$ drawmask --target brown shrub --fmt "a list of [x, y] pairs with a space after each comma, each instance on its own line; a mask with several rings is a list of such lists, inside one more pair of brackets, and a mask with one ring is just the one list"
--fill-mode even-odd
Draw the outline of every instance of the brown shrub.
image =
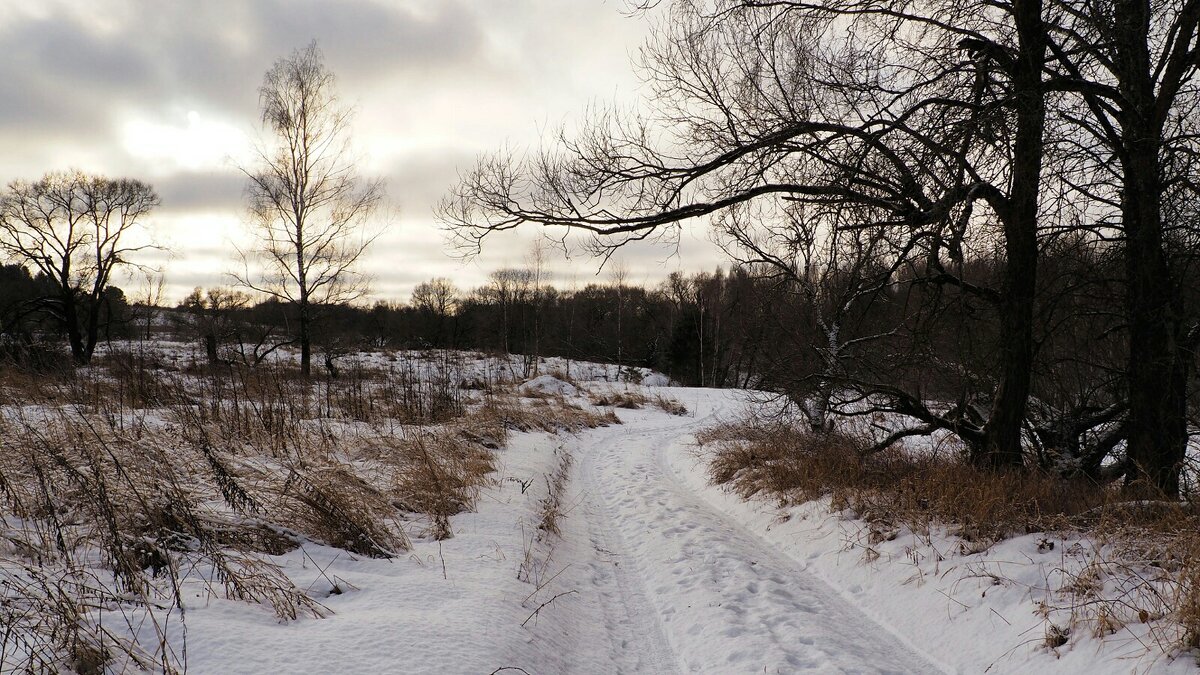
[[409, 549], [409, 543], [393, 517], [399, 514], [386, 495], [361, 477], [349, 466], [327, 458], [319, 465], [292, 465], [279, 491], [279, 500], [272, 513], [275, 518], [316, 539], [335, 547], [372, 558], [388, 558]]
[[609, 407], [627, 409], [639, 409], [649, 403], [650, 399], [642, 393], [626, 389], [622, 390], [611, 389], [606, 391], [594, 392], [589, 396], [589, 400], [592, 405], [599, 407]]
[[449, 517], [475, 507], [481, 487], [486, 485], [494, 468], [491, 451], [453, 426], [431, 429], [412, 429], [399, 436], [381, 438], [371, 452], [380, 462], [392, 467], [391, 482], [392, 503], [402, 511], [425, 514], [429, 517], [431, 535], [438, 539], [449, 538], [452, 534]]
[[1064, 645], [1083, 626], [1100, 638], [1133, 623], [1149, 624], [1149, 639], [1166, 654], [1180, 648], [1200, 648], [1200, 515], [1193, 504], [1133, 500], [1119, 487], [1062, 478], [1033, 471], [991, 472], [972, 467], [958, 455], [918, 455], [896, 448], [864, 455], [865, 441], [837, 433], [816, 434], [781, 424], [751, 420], [712, 427], [697, 435], [698, 442], [708, 453], [710, 479], [746, 498], [764, 494], [789, 505], [828, 496], [833, 508], [866, 520], [867, 554], [879, 555], [870, 546], [895, 536], [899, 525], [921, 534], [937, 523], [961, 537], [962, 553], [980, 553], [1004, 537], [1032, 532], [1075, 531], [1093, 543], [1078, 567], [1058, 569], [1062, 584], [1053, 589], [1062, 606], [1043, 605], [1045, 609], [1067, 610], [1069, 620], [1062, 624], [1047, 622], [1044, 644], [1051, 649]]
[[654, 396], [651, 400], [654, 405], [669, 414], [679, 416], [685, 416], [689, 414], [687, 407], [676, 399], [659, 394]]
[[574, 433], [584, 430], [621, 423], [611, 410], [599, 413], [587, 410], [577, 405], [552, 398], [527, 400], [523, 401], [510, 397], [490, 397], [478, 409], [473, 412], [464, 427], [469, 426], [488, 430], [493, 436], [497, 430], [516, 431], [541, 431], [552, 433], [563, 431]]
[[763, 492], [791, 504], [829, 495], [835, 508], [850, 509], [866, 520], [908, 525], [915, 531], [924, 531], [935, 521], [958, 527], [958, 534], [969, 540], [995, 540], [1009, 535], [1060, 528], [1112, 500], [1112, 490], [1086, 481], [1069, 481], [1036, 472], [993, 472], [977, 469], [956, 456], [922, 456], [894, 448], [869, 455], [862, 453], [867, 444], [856, 438], [834, 432], [816, 434], [781, 424], [739, 424], [707, 430], [697, 440], [711, 450], [709, 475], [716, 484], [728, 485], [744, 498]]
[[609, 389], [592, 392], [589, 396], [589, 401], [593, 406], [602, 407], [628, 409], [640, 409], [649, 405], [656, 407], [669, 414], [683, 416], [688, 414], [687, 407], [675, 399], [661, 394], [649, 396], [642, 392], [627, 388], [625, 389]]
[[536, 402], [495, 395], [492, 383], [477, 402], [463, 394], [461, 364], [447, 356], [420, 370], [408, 363], [388, 370], [346, 367], [338, 378], [305, 379], [290, 365], [225, 365], [182, 372], [150, 351], [127, 351], [99, 357], [94, 366], [48, 375], [5, 369], [0, 373], [0, 539], [0, 627], [0, 655], [16, 650], [29, 656], [18, 670], [52, 670], [63, 663], [87, 671], [145, 668], [173, 672], [183, 669], [161, 634], [94, 623], [96, 606], [117, 608], [140, 626], [154, 624], [179, 605], [182, 579], [199, 580], [211, 593], [268, 606], [282, 620], [325, 615], [327, 610], [293, 583], [268, 556], [287, 553], [309, 538], [365, 556], [391, 556], [410, 546], [401, 523], [411, 514], [426, 514], [433, 537], [450, 536], [450, 516], [474, 507], [493, 470], [493, 449], [502, 447], [511, 431], [573, 432], [619, 422], [611, 410], [596, 412], [553, 397]]

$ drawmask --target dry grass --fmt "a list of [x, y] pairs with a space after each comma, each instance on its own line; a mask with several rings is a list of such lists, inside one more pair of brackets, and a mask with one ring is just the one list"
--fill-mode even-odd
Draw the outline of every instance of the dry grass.
[[336, 380], [327, 380], [323, 383], [327, 409], [330, 416], [340, 416], [358, 421], [393, 420], [408, 424], [438, 424], [461, 417], [466, 411], [468, 400], [458, 383], [462, 380], [462, 364], [444, 357], [432, 364], [432, 368], [423, 369], [420, 364], [409, 361], [390, 366], [385, 370], [373, 369], [354, 363]]
[[487, 485], [494, 467], [494, 459], [489, 449], [467, 437], [458, 425], [443, 428], [406, 430], [400, 435], [380, 438], [369, 452], [382, 465], [389, 467], [386, 476], [381, 476], [380, 483], [388, 485], [391, 504], [405, 512], [425, 514], [429, 519], [428, 534], [438, 540], [453, 536], [449, 517], [474, 507], [482, 488]]
[[[167, 452], [172, 437], [161, 432], [128, 433], [95, 417], [54, 409], [0, 417], [0, 485], [5, 517], [0, 535], [0, 585], [5, 591], [9, 625], [25, 628], [4, 633], [0, 649], [16, 670], [39, 670], [39, 664], [65, 659], [75, 668], [97, 672], [123, 661], [143, 668], [152, 663], [168, 673], [184, 668], [169, 646], [161, 615], [183, 607], [182, 583], [196, 569], [211, 592], [269, 606], [283, 621], [326, 612], [298, 588], [275, 566], [245, 550], [259, 544], [283, 548], [277, 538], [266, 536], [260, 526], [243, 519], [246, 503], [213, 507], [209, 498], [221, 494], [199, 458]], [[116, 630], [113, 615], [153, 627], [157, 644], [135, 643]]]
[[1117, 634], [1129, 626], [1143, 625], [1147, 633], [1142, 645], [1168, 654], [1180, 649], [1200, 649], [1200, 518], [1182, 507], [1169, 514], [1159, 514], [1151, 524], [1142, 515], [1133, 523], [1117, 508], [1118, 515], [1106, 514], [1090, 535], [1093, 546], [1087, 550], [1077, 570], [1062, 569], [1063, 584], [1054, 596], [1057, 600], [1044, 606], [1046, 611], [1056, 610], [1069, 617], [1068, 627], [1101, 638]]
[[593, 392], [589, 397], [590, 403], [595, 406], [628, 409], [640, 409], [649, 403], [650, 399], [640, 392], [626, 389], [609, 389]]
[[640, 409], [651, 405], [669, 414], [680, 416], [687, 415], [689, 411], [684, 405], [675, 399], [659, 394], [649, 396], [640, 391], [628, 389], [610, 389], [592, 391], [589, 397], [589, 402], [596, 407], [631, 409]]
[[915, 531], [926, 531], [931, 523], [952, 524], [960, 536], [970, 541], [993, 541], [1010, 535], [1059, 529], [1112, 500], [1108, 489], [1082, 481], [1074, 482], [1036, 473], [994, 473], [975, 468], [956, 457], [914, 455], [897, 448], [869, 455], [861, 453], [866, 444], [853, 437], [836, 433], [814, 434], [777, 423], [742, 423], [706, 430], [697, 440], [711, 450], [710, 476], [716, 484], [726, 485], [747, 499], [761, 491], [790, 504], [828, 496], [836, 509], [848, 509], [864, 520], [906, 525]]
[[373, 369], [346, 363], [339, 378], [304, 381], [291, 366], [179, 368], [148, 350], [133, 349], [99, 358], [92, 368], [48, 374], [0, 368], [0, 672], [159, 670], [178, 673], [187, 667], [164, 625], [178, 623], [186, 599], [205, 593], [267, 606], [281, 621], [324, 616], [329, 611], [295, 585], [271, 559], [312, 541], [371, 557], [391, 557], [409, 549], [408, 529], [437, 539], [451, 536], [451, 516], [474, 507], [494, 468], [493, 454], [513, 431], [575, 431], [618, 422], [613, 412], [597, 412], [554, 399], [532, 402], [487, 393], [465, 394], [461, 365], [447, 355], [423, 364], [400, 363]]
[[283, 483], [278, 486], [278, 500], [269, 511], [274, 518], [328, 545], [361, 555], [374, 558], [389, 558], [409, 549], [409, 542], [398, 524], [396, 508], [383, 492], [362, 477], [349, 465], [326, 457], [320, 464], [290, 465]]
[[1200, 648], [1200, 514], [1191, 504], [1131, 501], [1119, 488], [1031, 472], [987, 472], [968, 465], [956, 454], [941, 456], [918, 455], [895, 449], [864, 456], [865, 441], [836, 433], [816, 434], [779, 423], [750, 420], [712, 427], [697, 436], [708, 456], [710, 479], [746, 498], [764, 494], [786, 506], [828, 497], [833, 509], [865, 520], [868, 549], [903, 528], [927, 535], [936, 525], [959, 537], [962, 554], [983, 552], [1005, 537], [1038, 532], [1072, 532], [1091, 545], [1081, 561], [1056, 569], [1056, 582], [1045, 590], [1060, 601], [1045, 604], [1047, 649], [1061, 646], [1080, 630], [1102, 638], [1132, 624], [1147, 624], [1152, 645], [1167, 654], [1182, 648]]
[[686, 416], [690, 412], [684, 404], [673, 398], [665, 396], [661, 394], [657, 394], [651, 398], [651, 403], [666, 413], [677, 416]]
[[554, 474], [545, 478], [547, 486], [547, 494], [540, 504], [541, 517], [537, 527], [542, 531], [555, 536], [562, 536], [558, 523], [560, 518], [563, 514], [563, 500], [569, 475], [573, 462], [573, 457], [560, 445], [555, 449], [556, 467]]
[[129, 627], [141, 617], [123, 612], [115, 627], [107, 627], [94, 619], [91, 607], [98, 602], [115, 603], [116, 599], [101, 581], [79, 566], [52, 570], [46, 566], [21, 565], [19, 561], [5, 559], [0, 581], [0, 624], [3, 628], [3, 640], [0, 644], [0, 672], [54, 673], [66, 671], [88, 675], [105, 673], [106, 666], [112, 670], [160, 670], [167, 673], [179, 672], [178, 659], [168, 652], [151, 653], [121, 633], [119, 629]]
[[552, 433], [565, 432], [576, 433], [583, 430], [621, 423], [611, 410], [600, 412], [591, 411], [558, 398], [549, 398], [521, 401], [511, 397], [490, 397], [476, 410], [472, 417], [473, 425], [485, 438], [509, 431], [540, 431]]

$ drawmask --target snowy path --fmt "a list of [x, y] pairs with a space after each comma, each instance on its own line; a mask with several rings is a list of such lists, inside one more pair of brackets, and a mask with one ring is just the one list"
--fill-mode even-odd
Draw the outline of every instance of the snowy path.
[[[663, 389], [699, 411], [695, 417], [671, 417], [655, 410], [619, 411], [626, 423], [572, 435], [520, 434], [500, 453], [496, 484], [484, 492], [477, 510], [453, 517], [455, 537], [441, 542], [421, 538], [407, 556], [389, 560], [365, 559], [313, 543], [273, 560], [302, 588], [312, 590], [334, 614], [325, 619], [280, 623], [264, 608], [212, 597], [197, 586], [187, 617], [188, 673], [493, 673], [606, 675], [612, 673], [935, 673], [939, 671], [793, 559], [718, 508], [690, 456], [692, 434], [722, 412], [733, 414], [739, 405], [735, 393], [700, 390]], [[560, 517], [561, 538], [536, 527], [562, 450], [574, 457]], [[328, 595], [330, 579], [344, 580], [348, 593]], [[519, 575], [533, 561], [538, 572]]]
[[686, 486], [671, 467], [669, 453], [684, 453], [694, 431], [710, 421], [705, 418], [729, 403], [724, 397], [701, 392], [697, 417], [666, 420], [662, 415], [627, 416], [627, 424], [584, 434], [572, 446], [579, 464], [574, 483], [582, 505], [571, 517], [585, 519], [594, 557], [588, 562], [594, 587], [599, 591], [614, 660], [621, 672], [820, 673], [933, 673], [939, 670], [922, 658], [786, 555], [724, 516]]
[[[590, 487], [596, 483], [586, 477], [581, 483], [587, 486], [583, 504], [591, 550], [595, 556], [589, 563], [593, 586], [599, 591], [607, 635], [616, 666], [623, 672], [671, 673], [676, 671], [675, 660], [654, 608], [647, 597], [644, 583], [636, 568], [627, 561], [622, 565], [623, 551], [628, 550], [619, 528], [614, 527], [614, 520], [607, 506]], [[582, 468], [591, 475], [591, 462], [585, 462]]]

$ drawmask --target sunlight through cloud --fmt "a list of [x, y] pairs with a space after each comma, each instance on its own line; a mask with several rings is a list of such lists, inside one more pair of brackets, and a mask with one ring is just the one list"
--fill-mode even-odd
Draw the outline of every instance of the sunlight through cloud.
[[226, 168], [232, 159], [237, 159], [247, 151], [247, 135], [235, 126], [216, 120], [207, 118], [197, 110], [189, 110], [169, 121], [135, 118], [125, 123], [122, 132], [123, 147], [133, 156], [140, 159], [171, 164], [178, 168], [191, 170]]

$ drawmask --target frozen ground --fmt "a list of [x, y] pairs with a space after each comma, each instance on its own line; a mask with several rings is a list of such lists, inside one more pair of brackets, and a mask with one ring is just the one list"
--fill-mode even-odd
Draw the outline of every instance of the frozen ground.
[[[454, 522], [456, 537], [443, 542], [418, 542], [412, 556], [391, 561], [356, 559], [344, 552], [310, 545], [278, 560], [301, 586], [314, 589], [333, 617], [277, 625], [263, 609], [216, 600], [190, 610], [187, 617], [188, 670], [197, 673], [326, 672], [490, 673], [506, 666], [513, 673], [755, 673], [800, 672], [927, 673], [939, 670], [930, 659], [869, 617], [799, 563], [710, 504], [676, 474], [671, 463], [687, 459], [691, 433], [737, 403], [729, 395], [710, 391], [671, 389], [695, 413], [683, 418], [651, 410], [621, 411], [626, 424], [564, 437], [521, 434], [502, 454], [497, 486], [484, 496], [477, 513], [459, 515]], [[567, 456], [571, 458], [558, 537], [536, 528], [555, 472]], [[344, 592], [328, 594], [334, 583]]]
[[[345, 552], [310, 546], [277, 559], [302, 587], [311, 587], [335, 614], [325, 619], [276, 624], [267, 610], [217, 599], [189, 609], [186, 622], [190, 673], [334, 672], [481, 673], [1010, 673], [1055, 672], [1075, 673], [1192, 672], [1193, 659], [1156, 657], [1135, 635], [1075, 640], [1055, 651], [1043, 646], [1047, 611], [1033, 581], [1067, 562], [1064, 541], [1054, 555], [1039, 555], [1033, 538], [1018, 538], [982, 555], [954, 550], [950, 537], [925, 541], [903, 534], [866, 552], [860, 527], [814, 503], [783, 514], [773, 505], [742, 502], [707, 485], [691, 434], [722, 416], [732, 416], [744, 402], [736, 392], [670, 388], [662, 391], [688, 406], [688, 416], [671, 416], [651, 408], [618, 411], [625, 424], [572, 435], [518, 434], [502, 452], [495, 486], [486, 492], [477, 511], [454, 517], [455, 537], [444, 542], [417, 541], [412, 556], [391, 561], [355, 559]], [[560, 536], [538, 528], [553, 490], [558, 490]]]
[[[466, 381], [511, 382], [529, 404], [551, 396], [589, 406], [589, 392], [610, 400], [618, 389], [673, 399], [687, 408], [687, 415], [671, 415], [653, 405], [615, 411], [624, 423], [574, 434], [516, 433], [497, 454], [497, 468], [476, 509], [452, 517], [453, 538], [441, 542], [421, 536], [419, 523], [406, 524], [414, 546], [410, 554], [390, 560], [364, 558], [310, 542], [271, 561], [332, 612], [325, 618], [278, 622], [269, 608], [215, 597], [195, 571], [185, 579], [185, 621], [168, 625], [171, 647], [193, 673], [474, 673], [490, 674], [629, 673], [1180, 673], [1196, 671], [1196, 656], [1165, 657], [1149, 627], [1131, 620], [1102, 640], [1081, 629], [1055, 648], [1047, 646], [1047, 631], [1076, 622], [1087, 607], [1061, 592], [1065, 583], [1104, 555], [1092, 542], [1073, 534], [1020, 536], [977, 551], [946, 532], [873, 531], [871, 525], [831, 511], [827, 500], [786, 508], [764, 501], [743, 501], [710, 485], [694, 433], [721, 420], [737, 418], [749, 401], [745, 392], [679, 388], [650, 371], [624, 372], [594, 364], [548, 360], [538, 377], [522, 382], [522, 360], [449, 353], [379, 354], [354, 357], [378, 368], [424, 368]], [[180, 369], [196, 358], [191, 346], [162, 344], [160, 358]]]

